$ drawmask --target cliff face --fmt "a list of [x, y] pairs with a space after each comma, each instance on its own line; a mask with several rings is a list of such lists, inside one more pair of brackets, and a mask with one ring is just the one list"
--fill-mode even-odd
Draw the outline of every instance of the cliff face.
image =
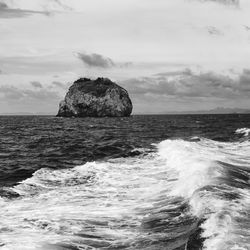
[[106, 78], [98, 78], [95, 80], [91, 80], [87, 78], [81, 78], [76, 81], [73, 84], [69, 89], [66, 95], [64, 100], [60, 102], [59, 106], [59, 110], [57, 116], [62, 117], [118, 117], [129, 116], [132, 111], [132, 103], [126, 90], [110, 80]]

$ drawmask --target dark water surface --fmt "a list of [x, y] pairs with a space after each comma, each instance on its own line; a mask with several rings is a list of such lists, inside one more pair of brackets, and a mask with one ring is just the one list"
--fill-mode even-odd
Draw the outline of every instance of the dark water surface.
[[47, 167], [56, 169], [66, 167], [70, 167], [106, 157], [124, 157], [136, 154], [132, 149], [141, 148], [151, 148], [151, 143], [157, 143], [163, 140], [171, 138], [179, 138], [188, 139], [194, 136], [199, 136], [219, 141], [233, 141], [239, 137], [233, 133], [239, 128], [250, 127], [250, 115], [171, 115], [167, 116], [159, 115], [133, 116], [129, 118], [95, 118], [75, 119], [67, 118], [63, 119], [50, 116], [4, 116], [0, 117], [0, 158], [1, 156], [0, 179], [1, 185], [11, 185], [30, 176], [36, 170]]
[[0, 224], [0, 249], [159, 249], [182, 249], [235, 250], [250, 249], [249, 181], [250, 155], [250, 115], [231, 114], [233, 115], [160, 115], [134, 116], [127, 118], [64, 118], [57, 118], [50, 116], [0, 116], [0, 201], [2, 209]]

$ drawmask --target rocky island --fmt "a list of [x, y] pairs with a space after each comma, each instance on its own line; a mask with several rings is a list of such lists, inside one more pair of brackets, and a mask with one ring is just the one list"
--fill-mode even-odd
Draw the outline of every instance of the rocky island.
[[62, 117], [119, 117], [130, 116], [133, 107], [127, 91], [123, 88], [118, 85], [107, 78], [97, 78], [96, 80], [92, 80], [88, 78], [81, 78], [76, 81], [73, 84], [69, 89], [63, 101], [60, 102], [59, 106], [59, 110], [57, 116]]

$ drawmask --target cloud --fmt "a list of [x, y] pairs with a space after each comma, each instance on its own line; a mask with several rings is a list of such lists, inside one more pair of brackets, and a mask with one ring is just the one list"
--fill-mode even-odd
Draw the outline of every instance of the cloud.
[[31, 113], [37, 112], [56, 113], [58, 108], [59, 101], [63, 98], [57, 92], [51, 89], [42, 88], [32, 90], [30, 89], [18, 88], [14, 86], [4, 85], [0, 87], [0, 96], [1, 112], [6, 113], [11, 112], [9, 113], [16, 112], [33, 112]]
[[39, 14], [43, 15], [50, 16], [57, 12], [72, 11], [71, 7], [65, 4], [64, 4], [62, 0], [48, 0], [46, 4], [43, 3], [43, 1], [33, 1], [35, 2], [31, 9], [30, 8], [29, 3], [25, 4], [24, 5], [25, 2], [22, 3], [22, 8], [19, 8], [20, 4], [17, 6], [14, 1], [10, 2], [7, 1], [9, 0], [0, 0], [0, 18], [17, 18], [26, 17], [35, 14]]
[[0, 2], [0, 9], [2, 10], [3, 9], [7, 9], [8, 7], [9, 6], [5, 3], [4, 2]]
[[188, 98], [210, 98], [229, 99], [250, 98], [250, 70], [246, 69], [235, 79], [229, 76], [210, 72], [196, 74], [188, 70], [178, 72], [160, 73], [150, 77], [135, 78], [126, 80], [120, 83], [132, 94], [136, 96], [141, 95], [155, 95], [165, 97]]
[[250, 31], [250, 26], [244, 25], [242, 26], [244, 27], [246, 31]]
[[242, 74], [240, 75], [239, 80], [239, 91], [241, 91], [245, 92], [246, 91], [249, 95], [250, 93], [250, 69], [244, 69]]
[[52, 12], [48, 11], [39, 11], [26, 9], [22, 9], [16, 8], [12, 6], [9, 6], [4, 0], [0, 1], [0, 18], [18, 18], [25, 17], [29, 16], [33, 14], [39, 14], [48, 16], [51, 15]]
[[237, 75], [235, 74], [216, 73], [211, 71], [207, 72], [196, 72], [189, 70], [166, 72], [160, 73], [147, 77], [130, 78], [119, 82], [120, 85], [127, 89], [133, 102], [135, 113], [161, 113], [190, 110], [203, 110], [212, 109], [217, 107], [240, 108], [249, 108], [250, 90], [250, 69], [245, 69]]
[[240, 5], [240, 1], [238, 0], [199, 0], [197, 1], [204, 2], [213, 2], [215, 3], [227, 5], [238, 6]]
[[71, 7], [65, 4], [60, 0], [53, 0], [54, 4], [55, 3], [63, 9], [69, 11], [73, 10], [72, 9]]
[[163, 76], [161, 77], [172, 76], [187, 75], [192, 75], [192, 71], [189, 68], [185, 68], [187, 69], [174, 71], [163, 72], [155, 74], [155, 76]]
[[[46, 55], [40, 54], [36, 55], [29, 54], [29, 51], [25, 50], [23, 55], [13, 56], [0, 56], [0, 68], [2, 64], [2, 68], [5, 74], [10, 74], [33, 75], [41, 75], [43, 76], [52, 74], [56, 78], [55, 76], [60, 76], [65, 73], [74, 72], [78, 68], [79, 70], [83, 69], [71, 54], [69, 56], [58, 53], [53, 53]], [[8, 42], [8, 38], [4, 40]], [[34, 78], [37, 79], [42, 79], [40, 78]]]
[[43, 88], [42, 84], [40, 82], [36, 81], [32, 81], [31, 84], [33, 87], [38, 88]]
[[160, 78], [157, 79], [148, 77], [144, 77], [138, 79], [134, 78], [127, 80], [123, 81], [122, 84], [128, 91], [130, 93], [138, 95], [154, 94], [159, 95], [175, 95], [177, 91], [175, 84], [166, 80], [160, 80]]
[[110, 58], [96, 53], [89, 54], [85, 53], [77, 53], [76, 55], [86, 66], [94, 68], [101, 68], [105, 69], [117, 67], [115, 68], [127, 68], [133, 65], [133, 63], [131, 62], [123, 62], [119, 63], [115, 62]]
[[52, 84], [53, 85], [60, 88], [65, 88], [66, 86], [62, 83], [58, 81], [53, 81]]
[[90, 67], [108, 68], [114, 67], [115, 65], [115, 63], [110, 58], [102, 56], [102, 55], [94, 53], [92, 54], [81, 53], [77, 53], [77, 57], [86, 65]]
[[15, 87], [11, 86], [0, 86], [0, 93], [3, 97], [4, 99], [13, 100], [13, 99], [16, 100], [21, 99], [24, 95], [23, 96], [23, 91], [20, 90]]
[[9, 86], [3, 85], [4, 86], [0, 86], [0, 94], [7, 100], [21, 100], [21, 99], [25, 101], [30, 100], [38, 100], [44, 102], [45, 102], [54, 98], [58, 99], [59, 98], [60, 98], [56, 92], [47, 89], [43, 89], [39, 88], [39, 90], [21, 89], [18, 88], [13, 86]]
[[222, 32], [217, 28], [213, 26], [209, 26], [208, 28], [207, 26], [207, 30], [210, 35], [214, 35], [218, 36], [219, 35], [223, 35], [223, 32]]

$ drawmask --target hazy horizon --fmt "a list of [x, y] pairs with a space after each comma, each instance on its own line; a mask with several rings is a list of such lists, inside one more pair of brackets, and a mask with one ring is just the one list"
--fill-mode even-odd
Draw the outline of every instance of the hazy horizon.
[[[209, 110], [196, 110], [176, 111], [172, 111], [160, 113], [143, 113], [138, 112], [136, 113], [134, 112], [130, 115], [193, 115], [198, 114], [196, 115], [217, 114], [248, 114], [250, 113], [250, 109], [246, 109], [230, 108], [217, 107], [217, 108]], [[0, 113], [0, 116], [13, 116], [11, 115], [18, 116], [55, 116], [56, 114], [57, 113], [49, 112], [28, 112], [22, 111], [24, 112], [16, 112], [4, 113]]]

